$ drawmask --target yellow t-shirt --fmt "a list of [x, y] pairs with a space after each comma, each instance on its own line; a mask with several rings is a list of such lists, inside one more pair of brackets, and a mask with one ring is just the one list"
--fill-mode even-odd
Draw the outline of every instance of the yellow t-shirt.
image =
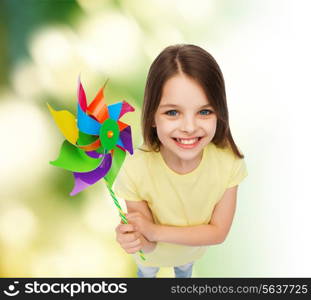
[[[247, 176], [247, 172], [244, 160], [236, 157], [231, 150], [218, 148], [215, 144], [209, 143], [204, 149], [202, 159], [198, 167], [189, 173], [181, 175], [175, 172], [168, 167], [159, 152], [147, 152], [137, 149], [133, 156], [127, 156], [114, 185], [114, 189], [117, 196], [128, 201], [139, 201], [146, 200], [153, 215], [156, 224], [176, 226], [190, 226], [209, 223], [215, 206], [222, 197], [226, 189], [237, 185]], [[146, 266], [168, 267], [182, 265], [199, 259], [205, 252], [207, 246], [189, 246], [158, 242], [154, 251], [150, 253], [145, 253], [146, 260], [144, 262], [137, 254], [133, 255], [137, 263]]]

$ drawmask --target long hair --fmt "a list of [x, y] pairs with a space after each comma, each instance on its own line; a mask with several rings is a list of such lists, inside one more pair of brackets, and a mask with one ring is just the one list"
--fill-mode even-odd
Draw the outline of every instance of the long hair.
[[203, 89], [213, 108], [217, 117], [217, 125], [215, 134], [211, 142], [221, 148], [230, 147], [234, 154], [240, 158], [244, 158], [244, 155], [240, 152], [233, 139], [230, 129], [224, 79], [221, 70], [216, 61], [208, 52], [198, 46], [187, 44], [180, 44], [166, 47], [155, 59], [150, 68], [147, 79], [144, 96], [144, 100], [142, 112], [142, 128], [144, 143], [148, 148], [156, 152], [160, 150], [161, 143], [157, 135], [156, 128], [153, 127], [155, 114], [161, 101], [163, 87], [166, 81], [177, 74], [184, 74], [198, 82]]

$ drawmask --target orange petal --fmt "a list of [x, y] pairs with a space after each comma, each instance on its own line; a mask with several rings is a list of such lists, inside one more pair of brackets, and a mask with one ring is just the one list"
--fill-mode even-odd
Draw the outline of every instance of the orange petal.
[[119, 130], [121, 131], [127, 127], [129, 126], [129, 125], [120, 121], [117, 121], [118, 127], [119, 125]]
[[104, 88], [105, 87], [101, 88], [94, 99], [90, 104], [87, 109], [88, 114], [94, 118], [99, 122], [102, 123], [108, 118], [109, 118], [109, 114], [107, 106], [104, 101]]
[[86, 151], [92, 151], [98, 149], [101, 145], [100, 139], [99, 138], [92, 143], [88, 145], [77, 145], [77, 147]]

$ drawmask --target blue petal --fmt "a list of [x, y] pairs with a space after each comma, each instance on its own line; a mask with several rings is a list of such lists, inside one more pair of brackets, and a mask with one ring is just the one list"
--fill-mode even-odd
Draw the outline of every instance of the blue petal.
[[120, 114], [122, 107], [122, 102], [119, 102], [108, 106], [109, 114], [110, 118], [116, 121], [119, 119]]
[[117, 145], [118, 145], [125, 149], [125, 147], [121, 139], [120, 138], [119, 136], [117, 143]]
[[94, 135], [99, 135], [100, 127], [101, 129], [101, 125], [100, 123], [89, 116], [82, 110], [79, 104], [78, 105], [78, 129], [84, 133]]

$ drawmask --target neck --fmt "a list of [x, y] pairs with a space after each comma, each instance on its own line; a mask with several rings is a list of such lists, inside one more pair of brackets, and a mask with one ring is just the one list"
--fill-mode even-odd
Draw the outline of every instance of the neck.
[[203, 155], [203, 151], [201, 151], [201, 152], [198, 156], [191, 160], [183, 160], [178, 157], [165, 148], [161, 147], [160, 152], [167, 166], [175, 172], [181, 174], [185, 174], [189, 173], [198, 167], [201, 161]]

